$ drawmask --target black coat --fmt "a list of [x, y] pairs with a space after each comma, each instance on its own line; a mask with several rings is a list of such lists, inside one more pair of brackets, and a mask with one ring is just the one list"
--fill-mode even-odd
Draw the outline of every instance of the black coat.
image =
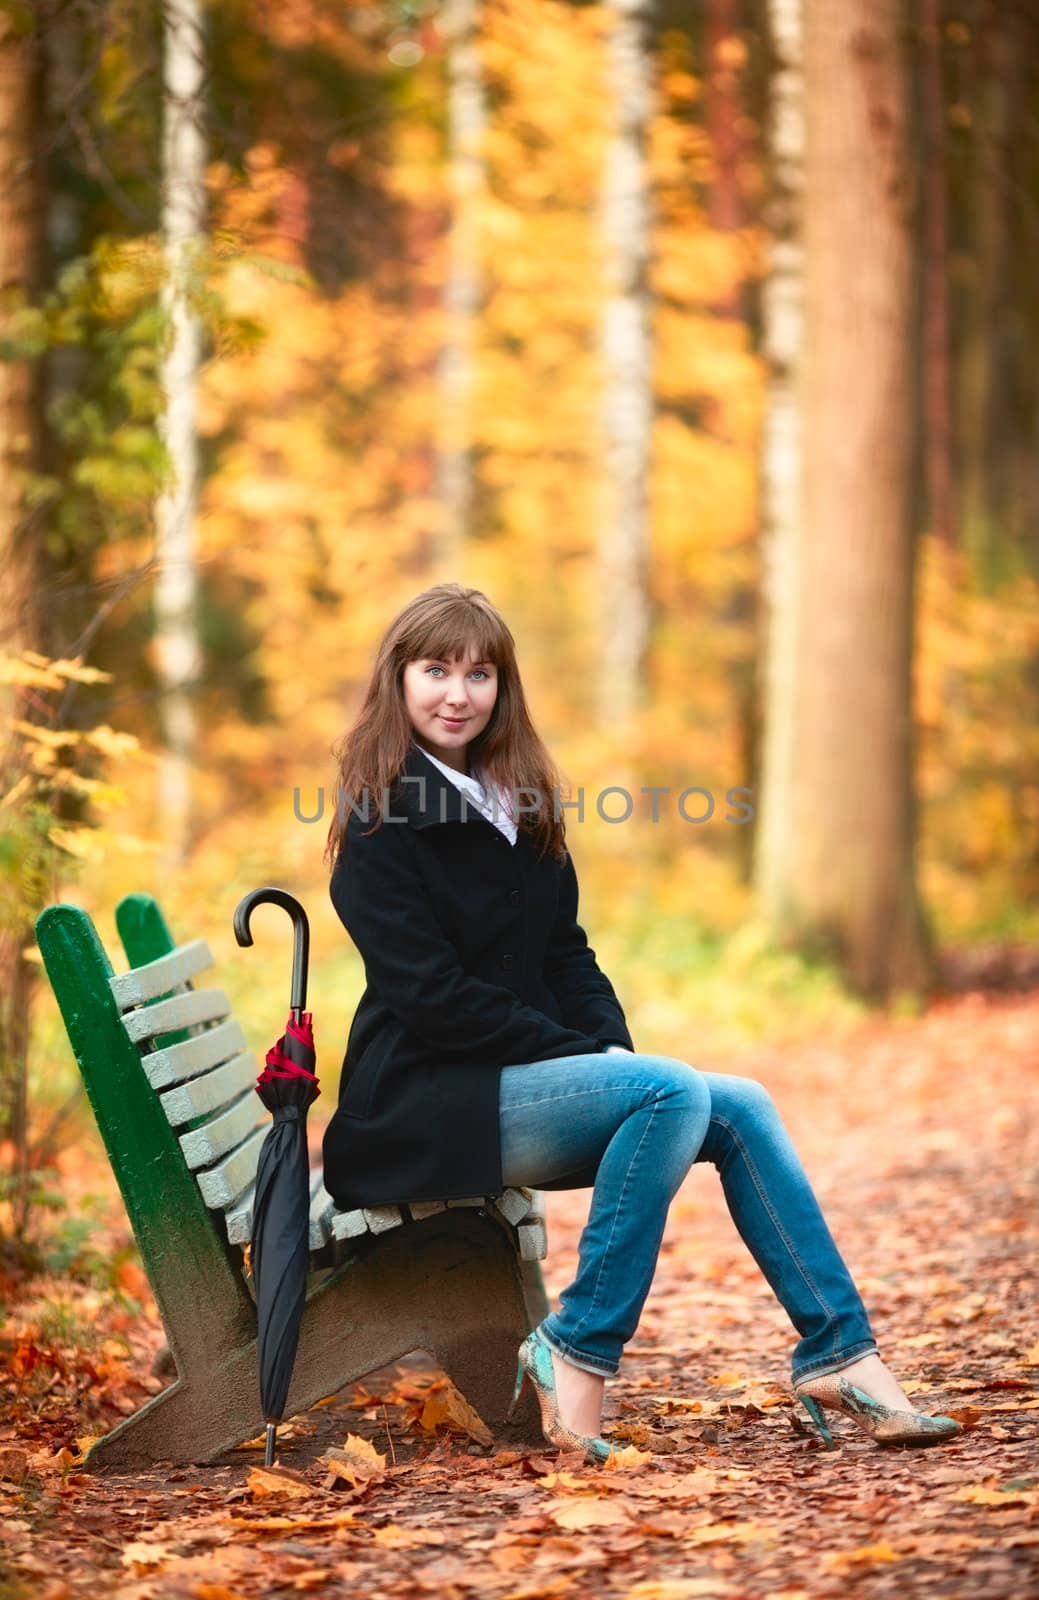
[[[393, 788], [384, 809], [389, 817], [372, 836], [362, 838], [367, 823], [350, 814], [346, 842], [329, 883], [333, 905], [364, 959], [366, 986], [351, 1027], [343, 1064], [339, 1101], [324, 1138], [325, 1184], [341, 1209], [411, 1200], [446, 1199], [501, 1192], [498, 1092], [502, 1066], [602, 1051], [611, 1043], [633, 1048], [621, 1006], [577, 921], [578, 885], [572, 861], [541, 857], [522, 831], [515, 845], [468, 804], [461, 793], [414, 744], [402, 769], [413, 782]], [[373, 796], [373, 816], [383, 797]]]

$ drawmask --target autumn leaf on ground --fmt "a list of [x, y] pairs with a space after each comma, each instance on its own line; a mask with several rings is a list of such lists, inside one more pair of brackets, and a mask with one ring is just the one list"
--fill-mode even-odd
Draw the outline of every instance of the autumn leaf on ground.
[[2, 1447], [0, 1451], [0, 1479], [15, 1482], [21, 1482], [26, 1475], [29, 1465], [29, 1456], [25, 1450], [15, 1447]]
[[602, 1471], [613, 1471], [637, 1469], [646, 1467], [652, 1464], [653, 1459], [652, 1452], [641, 1450], [633, 1444], [619, 1449], [614, 1449], [609, 1457], [602, 1464]]
[[755, 1521], [720, 1521], [703, 1525], [690, 1531], [685, 1537], [685, 1542], [696, 1544], [711, 1544], [734, 1540], [742, 1543], [775, 1537], [775, 1529]]
[[440, 1545], [446, 1542], [446, 1534], [430, 1529], [404, 1527], [398, 1524], [389, 1524], [374, 1531], [373, 1543], [390, 1549], [406, 1549], [424, 1545]]
[[493, 1436], [478, 1414], [453, 1384], [449, 1383], [429, 1395], [419, 1418], [420, 1427], [433, 1433], [439, 1425], [446, 1425], [454, 1431], [460, 1431], [483, 1445], [493, 1445]]
[[536, 1480], [539, 1486], [580, 1495], [594, 1495], [597, 1491], [596, 1486], [586, 1478], [579, 1477], [576, 1473], [566, 1470], [549, 1472]]
[[120, 1555], [124, 1566], [145, 1570], [160, 1566], [168, 1559], [170, 1552], [169, 1546], [159, 1543], [151, 1543], [144, 1541], [135, 1541], [127, 1544]]
[[651, 1580], [639, 1582], [625, 1592], [624, 1600], [711, 1600], [712, 1596], [723, 1597], [733, 1592], [733, 1586], [722, 1578], [702, 1577], [700, 1578]]
[[887, 1542], [879, 1542], [844, 1551], [825, 1553], [821, 1558], [821, 1565], [826, 1571], [842, 1572], [864, 1566], [882, 1563], [897, 1562], [903, 1558]]
[[548, 1515], [557, 1526], [571, 1530], [580, 1530], [589, 1528], [628, 1525], [632, 1522], [630, 1515], [617, 1501], [592, 1500], [585, 1499], [566, 1502], [549, 1508]]
[[1021, 1504], [1039, 1506], [1039, 1487], [1032, 1487], [1033, 1480], [1022, 1480], [1021, 1484], [1007, 1485], [1003, 1487], [987, 1484], [967, 1485], [951, 1493], [948, 1498], [980, 1505], [997, 1506]]
[[248, 1491], [254, 1500], [263, 1500], [276, 1497], [298, 1499], [308, 1498], [315, 1493], [314, 1487], [300, 1474], [284, 1468], [271, 1468], [257, 1467], [250, 1470], [246, 1484]]
[[342, 1448], [333, 1447], [318, 1460], [328, 1468], [329, 1474], [325, 1486], [330, 1487], [343, 1480], [356, 1488], [385, 1476], [386, 1456], [379, 1453], [369, 1441], [357, 1435], [349, 1433]]

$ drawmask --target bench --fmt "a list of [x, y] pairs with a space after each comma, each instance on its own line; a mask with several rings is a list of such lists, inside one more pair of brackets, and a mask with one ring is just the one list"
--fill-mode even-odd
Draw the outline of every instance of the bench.
[[[50, 905], [36, 920], [37, 939], [160, 1312], [177, 1375], [173, 1384], [91, 1446], [86, 1465], [127, 1468], [163, 1461], [204, 1464], [260, 1432], [255, 1306], [244, 1251], [250, 1239], [253, 1181], [269, 1115], [252, 1089], [259, 1069], [222, 989], [193, 985], [214, 963], [204, 939], [176, 946], [157, 902], [146, 894], [130, 894], [118, 904], [115, 919], [130, 971], [116, 976], [88, 913], [71, 904]], [[493, 1432], [515, 1442], [541, 1443], [538, 1413], [529, 1386], [514, 1422], [503, 1424], [515, 1377], [517, 1345], [548, 1310], [539, 1263], [546, 1246], [543, 1195], [512, 1188], [499, 1195], [337, 1211], [317, 1172], [313, 1176], [310, 1222], [311, 1276], [286, 1416], [298, 1414], [352, 1382], [418, 1349], [432, 1356]]]

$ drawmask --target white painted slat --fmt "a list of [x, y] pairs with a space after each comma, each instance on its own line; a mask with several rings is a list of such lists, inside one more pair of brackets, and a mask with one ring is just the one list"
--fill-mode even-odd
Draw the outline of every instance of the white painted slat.
[[524, 1260], [539, 1260], [547, 1257], [547, 1234], [544, 1220], [539, 1218], [532, 1221], [521, 1223], [516, 1229], [519, 1257]]
[[250, 1091], [245, 1094], [226, 1111], [212, 1119], [204, 1125], [180, 1136], [178, 1140], [188, 1166], [192, 1171], [208, 1166], [233, 1150], [246, 1139], [258, 1125], [269, 1126], [270, 1119], [258, 1096]]
[[[334, 1210], [334, 1201], [324, 1188], [321, 1169], [311, 1174], [310, 1191], [311, 1196], [309, 1230], [309, 1249], [314, 1250], [321, 1248], [331, 1236], [331, 1221]], [[225, 1218], [229, 1243], [245, 1246], [252, 1238], [252, 1216], [256, 1185], [252, 1185], [226, 1214]]]
[[332, 1230], [334, 1238], [341, 1240], [360, 1236], [368, 1232], [368, 1225], [364, 1211], [355, 1209], [347, 1212], [334, 1212], [332, 1219]]
[[317, 1250], [327, 1242], [332, 1234], [332, 1220], [335, 1209], [335, 1203], [324, 1187], [320, 1173], [318, 1173], [316, 1186], [312, 1190], [309, 1243], [312, 1250]]
[[235, 1150], [223, 1161], [206, 1171], [196, 1173], [196, 1179], [206, 1204], [211, 1209], [229, 1209], [254, 1181], [259, 1154], [266, 1132], [265, 1127], [259, 1127], [255, 1133]]
[[144, 1042], [156, 1036], [186, 1027], [224, 1019], [230, 1015], [230, 1003], [226, 994], [220, 989], [203, 989], [190, 991], [125, 1014], [122, 1019], [129, 1037], [136, 1043]]
[[255, 1062], [250, 1053], [244, 1053], [210, 1072], [196, 1077], [160, 1096], [160, 1101], [171, 1126], [176, 1127], [194, 1119], [220, 1110], [249, 1088], [255, 1086]]
[[255, 1189], [254, 1183], [245, 1192], [225, 1213], [225, 1221], [229, 1243], [236, 1245], [244, 1245], [250, 1242], [252, 1234], [252, 1214]]
[[364, 1208], [363, 1212], [368, 1230], [374, 1234], [380, 1234], [403, 1224], [405, 1219], [400, 1207], [396, 1205], [386, 1205], [382, 1206]]
[[206, 940], [198, 938], [151, 962], [111, 978], [108, 984], [121, 1012], [133, 1005], [140, 1005], [176, 989], [214, 965], [213, 958]]
[[[231, 1018], [184, 1041], [142, 1056], [142, 1066], [152, 1087], [159, 1090], [178, 1084], [226, 1062], [246, 1048], [246, 1040], [240, 1024]], [[258, 1072], [254, 1057], [249, 1052], [250, 1071]]]
[[494, 1201], [495, 1208], [512, 1224], [516, 1225], [533, 1212], [532, 1191], [524, 1187], [505, 1189]]

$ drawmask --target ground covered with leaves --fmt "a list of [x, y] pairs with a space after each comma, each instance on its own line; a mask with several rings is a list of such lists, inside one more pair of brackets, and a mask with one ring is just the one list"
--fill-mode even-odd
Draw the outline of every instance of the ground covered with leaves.
[[[1039, 1592], [1039, 1328], [1036, 1263], [1039, 1206], [1039, 993], [999, 996], [974, 993], [945, 1001], [920, 1019], [870, 1021], [845, 1038], [725, 1060], [700, 1058], [692, 1041], [680, 1052], [697, 1066], [758, 1076], [774, 1092], [868, 1307], [881, 1350], [920, 1409], [957, 1415], [964, 1434], [931, 1450], [882, 1449], [831, 1412], [840, 1447], [827, 1452], [806, 1428], [787, 1386], [792, 1332], [731, 1225], [713, 1166], [695, 1166], [673, 1204], [654, 1287], [617, 1379], [608, 1383], [604, 1432], [624, 1449], [601, 1470], [551, 1450], [503, 1448], [422, 1353], [372, 1376], [283, 1428], [279, 1468], [266, 1473], [254, 1444], [207, 1468], [162, 1467], [132, 1476], [92, 1475], [79, 1467], [82, 1445], [165, 1384], [150, 1370], [163, 1338], [104, 1174], [70, 1151], [61, 1180], [76, 1209], [89, 1213], [91, 1188], [104, 1190], [111, 1231], [92, 1235], [93, 1272], [85, 1271], [86, 1233], [48, 1277], [7, 1281], [0, 1450], [0, 1599], [241, 1600], [271, 1594], [513, 1600], [617, 1596], [629, 1600], [812, 1600], [829, 1595], [1028, 1598]], [[549, 1193], [549, 1259], [543, 1266], [550, 1298], [571, 1279], [590, 1192]]]

